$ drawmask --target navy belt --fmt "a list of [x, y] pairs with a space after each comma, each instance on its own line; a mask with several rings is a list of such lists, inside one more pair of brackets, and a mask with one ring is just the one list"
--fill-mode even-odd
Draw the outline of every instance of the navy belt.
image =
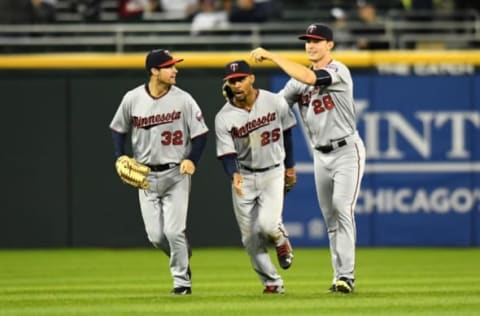
[[336, 146], [332, 145], [333, 144], [323, 146], [319, 146], [315, 147], [315, 149], [323, 153], [328, 153], [332, 151], [336, 148], [345, 146], [346, 144], [347, 146], [347, 142], [345, 139], [341, 139], [343, 140], [332, 142], [332, 143], [336, 144]]
[[280, 166], [280, 164], [276, 164], [265, 168], [252, 168], [242, 165], [241, 166], [242, 168], [251, 172], [265, 172], [275, 168], [279, 166]]
[[167, 163], [169, 164], [151, 165], [146, 165], [152, 170], [150, 171], [157, 172], [161, 172], [166, 170], [171, 169], [179, 165], [178, 163]]

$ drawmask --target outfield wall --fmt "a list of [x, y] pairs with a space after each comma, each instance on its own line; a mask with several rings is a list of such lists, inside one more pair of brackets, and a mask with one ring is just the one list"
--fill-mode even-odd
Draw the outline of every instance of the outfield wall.
[[[119, 182], [114, 170], [112, 148], [108, 125], [125, 91], [145, 81], [144, 54], [116, 55], [83, 54], [79, 55], [46, 55], [0, 56], [0, 92], [3, 99], [1, 133], [4, 139], [0, 162], [3, 167], [0, 201], [0, 247], [147, 246], [135, 191]], [[336, 53], [336, 57], [351, 67], [355, 85], [355, 97], [359, 114], [359, 129], [367, 146], [367, 168], [357, 210], [358, 244], [364, 246], [480, 246], [480, 72], [480, 52], [352, 52]], [[189, 237], [193, 246], [240, 246], [239, 233], [232, 213], [228, 181], [215, 155], [213, 124], [215, 113], [223, 103], [219, 90], [224, 64], [234, 59], [249, 57], [246, 51], [226, 54], [176, 53], [186, 61], [179, 65], [178, 85], [191, 93], [201, 106], [211, 131], [206, 150], [193, 182], [189, 222]], [[284, 216], [294, 244], [305, 246], [327, 246], [326, 231], [315, 198], [311, 154], [299, 125], [295, 130], [295, 153], [300, 182], [286, 199]], [[269, 63], [256, 68], [257, 86], [278, 91], [288, 78]], [[285, 56], [305, 63], [303, 53], [284, 52]]]

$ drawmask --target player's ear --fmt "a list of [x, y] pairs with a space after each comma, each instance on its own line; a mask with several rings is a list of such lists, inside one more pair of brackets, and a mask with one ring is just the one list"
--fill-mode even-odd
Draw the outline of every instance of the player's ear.
[[159, 71], [159, 69], [154, 67], [153, 67], [151, 68], [150, 69], [150, 75], [158, 75]]
[[255, 75], [254, 74], [250, 74], [249, 76], [251, 81], [251, 83], [252, 85], [255, 81]]
[[334, 48], [335, 44], [333, 41], [328, 41], [327, 44], [330, 50], [332, 50]]

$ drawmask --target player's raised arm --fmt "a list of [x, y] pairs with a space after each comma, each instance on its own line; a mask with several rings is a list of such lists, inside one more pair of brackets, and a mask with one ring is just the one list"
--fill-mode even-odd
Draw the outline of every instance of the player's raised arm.
[[326, 70], [321, 69], [332, 61], [330, 53], [334, 46], [333, 36], [333, 32], [328, 26], [321, 24], [312, 24], [307, 29], [305, 34], [298, 36], [298, 38], [305, 41], [305, 49], [307, 56], [311, 63], [311, 67], [308, 68], [301, 64], [289, 60], [260, 47], [251, 51], [250, 56], [257, 62], [261, 62], [268, 59], [277, 65], [291, 77], [307, 85], [324, 86], [332, 84], [332, 77]]
[[257, 62], [261, 62], [265, 60], [269, 60], [276, 64], [286, 73], [291, 77], [304, 83], [310, 85], [314, 85], [316, 81], [316, 76], [314, 72], [308, 68], [303, 65], [289, 60], [279, 55], [273, 53], [263, 48], [259, 47], [251, 51], [250, 56]]

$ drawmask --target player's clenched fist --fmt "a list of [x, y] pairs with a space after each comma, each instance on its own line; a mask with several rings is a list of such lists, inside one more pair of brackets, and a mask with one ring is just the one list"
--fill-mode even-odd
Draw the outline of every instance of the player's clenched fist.
[[272, 58], [272, 54], [268, 51], [260, 47], [251, 51], [250, 56], [251, 58], [257, 62], [261, 62], [265, 60], [271, 60]]
[[192, 175], [195, 171], [196, 169], [194, 164], [191, 160], [187, 159], [185, 159], [181, 162], [180, 166], [180, 170], [179, 170], [181, 174], [187, 174]]
[[243, 197], [243, 191], [242, 187], [243, 183], [243, 178], [240, 173], [234, 173], [233, 176], [233, 187], [235, 191], [238, 196]]

